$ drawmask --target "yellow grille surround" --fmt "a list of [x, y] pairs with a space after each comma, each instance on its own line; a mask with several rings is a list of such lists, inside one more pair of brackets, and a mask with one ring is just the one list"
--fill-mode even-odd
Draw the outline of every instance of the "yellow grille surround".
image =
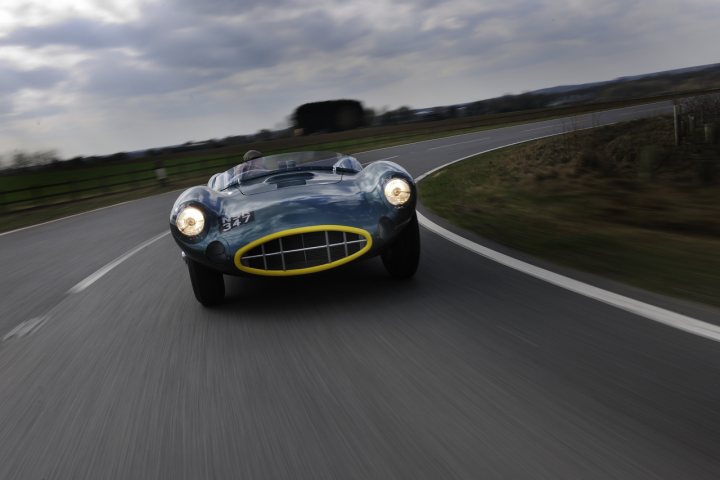
[[265, 276], [291, 276], [309, 274], [337, 267], [357, 259], [372, 248], [372, 237], [367, 231], [353, 227], [337, 225], [316, 225], [285, 230], [268, 235], [254, 241], [239, 249], [234, 256], [234, 264], [241, 272]]

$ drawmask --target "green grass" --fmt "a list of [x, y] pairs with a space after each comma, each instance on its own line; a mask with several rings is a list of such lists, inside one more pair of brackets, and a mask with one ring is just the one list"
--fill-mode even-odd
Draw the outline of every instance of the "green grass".
[[[683, 152], [678, 152], [678, 162], [667, 160], [653, 183], [647, 185], [629, 172], [601, 173], [601, 168], [584, 172], [580, 163], [581, 153], [587, 147], [604, 152], [591, 141], [604, 142], [626, 135], [641, 142], [649, 140], [644, 130], [663, 131], [657, 124], [633, 122], [633, 126], [616, 126], [575, 134], [576, 138], [543, 140], [481, 155], [439, 171], [421, 183], [420, 194], [423, 204], [439, 215], [462, 227], [515, 249], [561, 264], [669, 295], [720, 306], [720, 193], [717, 186], [703, 186], [688, 176], [678, 175], [682, 165]], [[616, 155], [618, 161], [628, 161], [631, 152], [615, 146], [607, 148]], [[561, 148], [574, 141], [581, 147], [564, 158]]]

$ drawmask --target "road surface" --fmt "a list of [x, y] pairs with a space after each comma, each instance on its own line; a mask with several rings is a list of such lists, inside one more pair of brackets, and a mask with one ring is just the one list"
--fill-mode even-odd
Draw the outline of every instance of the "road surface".
[[[0, 479], [259, 479], [430, 479], [451, 478], [474, 479], [720, 479], [720, 344], [574, 293], [493, 262], [421, 228], [422, 258], [417, 276], [407, 283], [389, 279], [378, 258], [309, 277], [277, 279], [227, 278], [228, 300], [220, 307], [206, 310], [195, 301], [179, 250], [166, 232], [168, 214], [177, 192], [151, 197], [0, 236], [0, 289]], [[415, 176], [471, 153], [553, 133], [666, 112], [670, 104], [660, 103], [421, 142], [357, 154], [362, 163], [387, 158], [404, 166]], [[602, 285], [711, 323], [720, 324], [719, 312], [607, 283]]]

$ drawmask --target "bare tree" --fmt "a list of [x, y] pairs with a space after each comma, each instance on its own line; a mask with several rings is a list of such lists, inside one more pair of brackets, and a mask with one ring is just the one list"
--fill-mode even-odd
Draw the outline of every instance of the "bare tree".
[[43, 150], [32, 152], [17, 150], [12, 153], [10, 165], [14, 168], [20, 168], [32, 166], [49, 164], [58, 159], [57, 151], [53, 150]]

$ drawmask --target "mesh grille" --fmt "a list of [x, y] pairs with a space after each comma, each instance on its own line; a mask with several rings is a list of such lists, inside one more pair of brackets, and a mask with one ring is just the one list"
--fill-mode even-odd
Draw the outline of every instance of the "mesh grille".
[[337, 261], [354, 254], [366, 246], [367, 240], [361, 235], [349, 232], [328, 230], [296, 234], [286, 236], [266, 242], [244, 253], [240, 260], [241, 264], [246, 267], [262, 270], [275, 271], [283, 271], [303, 269], [327, 264]]

